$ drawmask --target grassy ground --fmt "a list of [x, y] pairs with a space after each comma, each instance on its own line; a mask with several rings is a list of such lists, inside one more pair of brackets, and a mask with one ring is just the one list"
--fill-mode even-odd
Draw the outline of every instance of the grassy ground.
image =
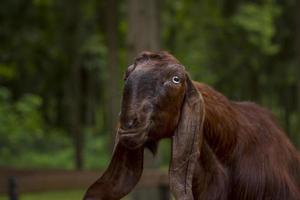
[[[20, 200], [82, 200], [83, 195], [84, 191], [78, 190], [74, 190], [76, 191], [70, 190], [72, 191], [65, 191], [47, 192], [40, 193], [26, 194], [20, 195]], [[0, 196], [0, 200], [7, 200], [9, 199], [5, 196]]]
[[[40, 193], [26, 194], [20, 195], [19, 200], [82, 200], [83, 194], [84, 194], [84, 190], [71, 190], [69, 191], [65, 191], [47, 192]], [[4, 195], [0, 196], [0, 200], [8, 200], [7, 196], [2, 196]], [[124, 200], [129, 200], [128, 196], [127, 198], [121, 199]]]

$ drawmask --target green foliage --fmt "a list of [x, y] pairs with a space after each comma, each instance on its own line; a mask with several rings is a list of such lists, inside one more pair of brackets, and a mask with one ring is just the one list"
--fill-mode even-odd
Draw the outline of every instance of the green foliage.
[[12, 65], [8, 65], [0, 64], [0, 78], [5, 80], [9, 80], [13, 79], [16, 75], [16, 68]]
[[10, 92], [6, 88], [2, 87], [0, 89], [0, 164], [6, 166], [13, 165], [17, 167], [60, 167], [71, 168], [72, 149], [70, 142], [64, 133], [58, 130], [47, 128], [44, 122], [39, 109], [41, 105], [42, 101], [39, 96], [30, 94], [24, 95], [20, 100], [13, 102]]
[[109, 151], [109, 147], [108, 143], [109, 139], [108, 137], [110, 133], [108, 134], [102, 135], [98, 135], [92, 134], [91, 130], [86, 130], [86, 142], [85, 155], [87, 155], [85, 161], [87, 170], [88, 169], [102, 169], [106, 168], [109, 161], [110, 160], [112, 151]]
[[[46, 126], [41, 115], [40, 108], [42, 102], [41, 98], [36, 95], [28, 94], [23, 97], [19, 100], [15, 102], [12, 101], [10, 92], [6, 88], [2, 87], [0, 89], [0, 165], [9, 166], [14, 166], [19, 168], [23, 167], [46, 168], [58, 168], [73, 169], [73, 161], [74, 151], [70, 140], [65, 132], [61, 130], [51, 128]], [[87, 168], [104, 168], [109, 159], [109, 155], [107, 151], [108, 147], [106, 142], [104, 142], [109, 140], [103, 135], [99, 137], [92, 134], [93, 129], [86, 129], [85, 132], [87, 136], [86, 141], [86, 155], [92, 155], [87, 157], [86, 162]]]
[[[0, 88], [0, 97], [1, 97], [0, 101], [1, 105], [0, 114], [1, 126], [0, 131], [2, 137], [7, 136], [6, 138], [2, 138], [1, 142], [2, 141], [6, 140], [6, 144], [10, 144], [12, 153], [17, 153], [23, 150], [17, 147], [21, 147], [24, 142], [26, 143], [28, 138], [32, 138], [37, 139], [41, 136], [42, 130], [40, 126], [41, 122], [40, 123], [41, 118], [37, 109], [41, 102], [41, 100], [39, 97], [32, 95], [28, 95], [24, 96], [21, 100], [13, 104], [9, 102], [11, 102], [11, 98], [10, 94], [8, 90], [4, 88]], [[4, 144], [0, 145], [3, 146]]]
[[240, 6], [238, 13], [234, 15], [232, 19], [233, 25], [237, 27], [243, 31], [246, 36], [246, 38], [249, 43], [248, 45], [252, 45], [258, 49], [262, 54], [271, 55], [278, 53], [279, 49], [279, 45], [272, 43], [276, 32], [275, 21], [279, 14], [280, 14], [280, 10], [279, 6], [271, 2], [269, 2], [262, 5], [258, 5], [254, 3], [246, 3]]

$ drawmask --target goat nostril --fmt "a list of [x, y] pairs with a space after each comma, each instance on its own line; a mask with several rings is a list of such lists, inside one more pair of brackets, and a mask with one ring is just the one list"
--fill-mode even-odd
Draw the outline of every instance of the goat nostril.
[[126, 129], [130, 129], [135, 127], [137, 123], [137, 119], [135, 118], [133, 119], [128, 120], [124, 123], [123, 128]]
[[125, 124], [127, 129], [132, 128], [132, 127], [134, 123], [134, 122], [135, 121], [131, 120], [129, 121]]

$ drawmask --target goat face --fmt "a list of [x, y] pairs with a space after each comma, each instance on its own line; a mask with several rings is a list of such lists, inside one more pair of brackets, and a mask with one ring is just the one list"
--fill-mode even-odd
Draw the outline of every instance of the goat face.
[[119, 139], [127, 148], [137, 148], [147, 143], [159, 140], [161, 138], [170, 137], [176, 128], [180, 115], [180, 111], [185, 91], [185, 81], [186, 77], [184, 69], [180, 64], [172, 63], [161, 63], [159, 64], [153, 60], [149, 61], [145, 60], [141, 60], [128, 68], [125, 79], [125, 84], [123, 92], [122, 107], [120, 117]]

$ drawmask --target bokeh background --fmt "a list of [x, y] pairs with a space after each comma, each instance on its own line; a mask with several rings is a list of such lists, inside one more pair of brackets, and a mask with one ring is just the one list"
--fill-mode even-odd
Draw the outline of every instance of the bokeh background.
[[[242, 101], [253, 101], [270, 109], [278, 119], [278, 123], [282, 126], [295, 145], [300, 147], [300, 4], [298, 0], [109, 0], [2, 0], [0, 7], [0, 169], [23, 169], [93, 170], [104, 169], [109, 162], [120, 103], [123, 80], [122, 75], [139, 51], [147, 50], [156, 51], [165, 50], [171, 53], [182, 62], [195, 80], [209, 84], [233, 100]], [[161, 169], [168, 166], [168, 142], [162, 144], [158, 158]], [[25, 195], [24, 199], [69, 199], [64, 194], [47, 192], [37, 197]], [[66, 192], [70, 199], [80, 199], [84, 188], [80, 191]]]

